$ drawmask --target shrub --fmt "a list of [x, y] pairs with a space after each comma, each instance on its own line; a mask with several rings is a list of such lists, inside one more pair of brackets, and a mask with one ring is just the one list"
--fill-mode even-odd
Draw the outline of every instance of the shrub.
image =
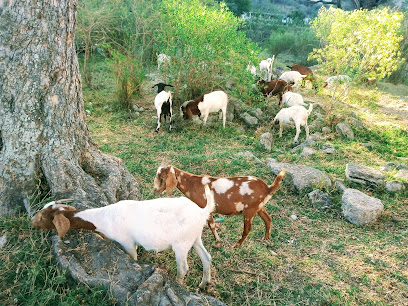
[[144, 73], [143, 66], [140, 61], [136, 59], [133, 55], [129, 54], [123, 54], [118, 51], [114, 49], [111, 52], [112, 57], [109, 61], [113, 72], [116, 89], [117, 100], [119, 108], [127, 110], [131, 109], [132, 105], [132, 98], [140, 93], [141, 85], [144, 77]]
[[355, 75], [357, 79], [364, 81], [370, 79], [381, 79], [387, 76], [396, 69], [401, 61], [400, 43], [403, 37], [398, 33], [403, 15], [402, 13], [392, 12], [387, 8], [382, 9], [366, 10], [345, 11], [331, 7], [327, 9], [323, 7], [319, 10], [318, 18], [314, 19], [312, 27], [323, 46], [321, 49], [314, 49], [310, 56], [322, 64], [324, 72], [332, 74], [346, 74]]

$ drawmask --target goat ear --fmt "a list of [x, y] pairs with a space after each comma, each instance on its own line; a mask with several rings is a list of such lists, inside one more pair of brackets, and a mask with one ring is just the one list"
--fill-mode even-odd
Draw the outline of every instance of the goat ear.
[[66, 234], [70, 227], [70, 223], [69, 219], [65, 217], [62, 213], [59, 213], [54, 216], [53, 221], [52, 221], [56, 228], [59, 237], [63, 237]]
[[173, 167], [172, 169], [171, 167], [167, 177], [166, 182], [166, 194], [169, 195], [174, 189], [177, 185], [177, 180], [174, 171]]

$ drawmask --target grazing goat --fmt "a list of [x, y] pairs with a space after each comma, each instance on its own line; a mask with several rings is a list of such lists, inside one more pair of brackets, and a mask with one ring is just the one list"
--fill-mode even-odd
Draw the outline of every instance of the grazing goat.
[[269, 58], [265, 60], [262, 60], [259, 65], [260, 69], [260, 73], [262, 77], [263, 76], [266, 75], [264, 79], [264, 80], [269, 81], [271, 80], [272, 70], [272, 68], [275, 56], [271, 57], [273, 58]]
[[171, 61], [171, 57], [163, 53], [159, 53], [161, 54], [157, 55], [158, 70], [159, 70], [164, 66], [165, 66], [169, 65]]
[[264, 96], [265, 97], [269, 96], [267, 95], [273, 95], [271, 96], [278, 95], [279, 97], [279, 106], [283, 107], [282, 106], [282, 96], [285, 92], [293, 90], [292, 89], [292, 87], [286, 81], [279, 79], [278, 79], [268, 82], [267, 82], [263, 80], [259, 80], [257, 84]]
[[170, 117], [169, 130], [170, 132], [172, 129], [172, 93], [169, 91], [164, 91], [164, 90], [162, 91], [156, 95], [154, 103], [157, 111], [158, 122], [157, 123], [157, 127], [155, 131], [158, 132], [160, 128], [161, 122], [161, 116], [164, 116], [164, 120], [165, 122], [168, 115]]
[[165, 87], [174, 87], [173, 85], [162, 83], [158, 83], [153, 86], [151, 87], [153, 88], [157, 86], [157, 93], [159, 93], [165, 89]]
[[190, 119], [195, 115], [201, 116], [201, 113], [198, 107], [199, 102], [203, 102], [204, 96], [205, 95], [201, 95], [193, 100], [185, 101], [180, 108], [182, 115], [184, 119]]
[[252, 75], [256, 76], [257, 73], [256, 68], [255, 66], [250, 64], [249, 62], [246, 69], [246, 70], [252, 74]]
[[300, 64], [296, 64], [291, 67], [290, 66], [286, 66], [292, 70], [290, 71], [298, 71], [301, 75], [305, 75], [307, 76], [303, 79], [310, 81], [314, 89], [317, 89], [317, 82], [314, 76], [312, 69]]
[[[203, 96], [203, 102], [198, 102], [197, 107], [199, 111], [203, 116], [203, 121], [205, 126], [209, 113], [214, 112], [218, 112], [221, 108], [223, 117], [223, 126], [225, 129], [227, 105], [228, 103], [228, 98], [227, 94], [223, 91], [214, 91]], [[183, 116], [184, 118], [184, 113]]]
[[280, 110], [274, 119], [274, 123], [279, 122], [280, 128], [279, 133], [279, 137], [282, 137], [282, 133], [284, 124], [289, 124], [293, 122], [296, 128], [296, 135], [294, 139], [294, 143], [296, 144], [298, 143], [298, 139], [300, 132], [300, 126], [304, 126], [306, 133], [306, 140], [309, 136], [309, 130], [307, 122], [310, 114], [313, 108], [313, 104], [310, 104], [308, 111], [302, 106], [292, 106], [288, 108], [284, 108]]
[[323, 85], [324, 88], [332, 88], [337, 89], [337, 87], [339, 87], [343, 88], [344, 92], [344, 98], [346, 98], [347, 97], [349, 84], [353, 81], [352, 80], [349, 76], [345, 75], [339, 75], [330, 77], [328, 79], [327, 78]]
[[303, 78], [307, 76], [305, 75], [300, 74], [298, 71], [289, 71], [285, 72], [278, 78], [284, 80], [288, 83], [294, 85], [292, 86], [297, 86], [303, 79]]
[[54, 201], [47, 204], [32, 219], [32, 227], [48, 230], [56, 229], [59, 237], [63, 237], [70, 228], [80, 228], [99, 232], [109, 239], [120, 244], [133, 259], [137, 261], [137, 246], [141, 245], [147, 250], [153, 250], [157, 252], [171, 248], [175, 253], [177, 264], [177, 281], [182, 282], [188, 270], [187, 257], [189, 251], [193, 246], [203, 263], [203, 277], [199, 287], [202, 288], [211, 281], [210, 267], [211, 257], [203, 245], [201, 238], [203, 227], [214, 208], [214, 197], [208, 186], [205, 186], [206, 207], [202, 209], [190, 200], [184, 197], [176, 198], [165, 198], [143, 201], [126, 200], [100, 208], [78, 210], [72, 206], [59, 204], [67, 200]]
[[[161, 193], [165, 190], [168, 195], [177, 187], [184, 195], [201, 207], [205, 207], [204, 187], [207, 183], [214, 193], [215, 207], [215, 213], [219, 213], [225, 215], [235, 215], [242, 214], [244, 218], [244, 228], [242, 236], [234, 246], [239, 248], [252, 228], [252, 220], [257, 213], [260, 216], [265, 224], [265, 232], [264, 239], [268, 239], [270, 236], [271, 218], [266, 211], [265, 206], [274, 193], [277, 191], [285, 174], [284, 168], [275, 179], [273, 183], [269, 186], [260, 179], [252, 176], [246, 177], [236, 177], [220, 178], [203, 175], [195, 175], [181, 170], [173, 166], [167, 166], [158, 168], [154, 182], [154, 188], [156, 192]], [[220, 247], [220, 239], [217, 233], [212, 215], [210, 214], [208, 224], [214, 236], [217, 246]]]
[[304, 103], [302, 95], [301, 95], [297, 93], [289, 92], [285, 92], [287, 93], [283, 94], [282, 99], [284, 105], [291, 106], [299, 105], [306, 106], [306, 104]]

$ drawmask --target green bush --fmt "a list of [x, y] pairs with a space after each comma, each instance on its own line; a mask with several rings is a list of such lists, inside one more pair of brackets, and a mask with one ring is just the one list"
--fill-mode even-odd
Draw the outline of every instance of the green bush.
[[119, 108], [127, 110], [131, 109], [132, 105], [132, 98], [140, 93], [141, 86], [144, 76], [144, 71], [143, 66], [140, 61], [130, 54], [122, 54], [117, 50], [113, 49], [111, 52], [112, 57], [109, 61], [113, 72], [116, 88], [116, 92], [117, 100]]
[[218, 89], [225, 89], [228, 83], [235, 86], [235, 90], [242, 96], [250, 97], [247, 84], [253, 82], [252, 76], [245, 69], [249, 61], [255, 64], [258, 51], [257, 47], [239, 30], [242, 25], [241, 21], [232, 14], [226, 7], [224, 3], [220, 3], [210, 0], [205, 1], [195, 0], [180, 1], [174, 0], [163, 0], [162, 13], [167, 21], [162, 31], [156, 38], [157, 53], [164, 53], [171, 56], [171, 64], [161, 71], [164, 81], [169, 82], [175, 86], [175, 95], [182, 100], [186, 100], [203, 93]]
[[321, 41], [323, 47], [315, 50], [310, 54], [310, 58], [314, 58], [321, 63], [324, 71], [331, 74], [348, 74], [353, 75], [359, 80], [363, 81], [371, 79], [381, 79], [387, 76], [398, 67], [402, 60], [401, 58], [400, 43], [403, 38], [398, 32], [400, 28], [403, 14], [398, 12], [393, 12], [386, 8], [382, 9], [366, 10], [345, 11], [331, 7], [328, 9], [322, 7], [319, 11], [318, 17], [313, 22], [313, 28], [317, 36]]

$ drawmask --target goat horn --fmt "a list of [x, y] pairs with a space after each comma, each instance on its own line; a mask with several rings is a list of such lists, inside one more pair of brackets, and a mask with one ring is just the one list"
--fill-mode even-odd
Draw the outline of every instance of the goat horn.
[[63, 199], [55, 201], [56, 204], [61, 204], [74, 201], [74, 199], [69, 199], [71, 198], [67, 199]]

